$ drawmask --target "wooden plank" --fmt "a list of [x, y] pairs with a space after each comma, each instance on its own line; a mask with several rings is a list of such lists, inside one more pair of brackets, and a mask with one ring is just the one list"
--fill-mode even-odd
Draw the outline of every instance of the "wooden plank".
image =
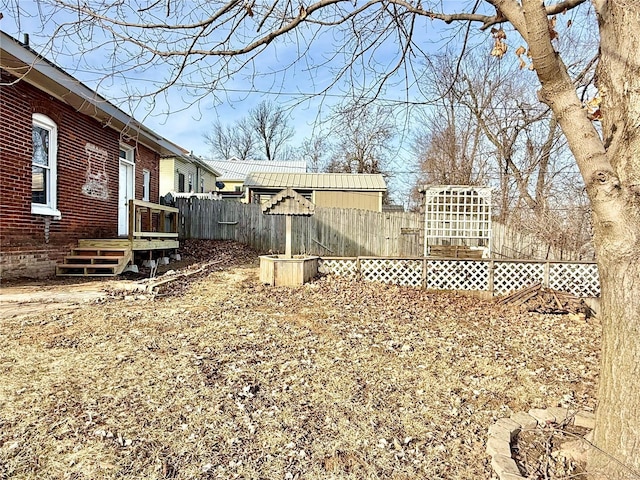
[[140, 207], [151, 209], [157, 211], [165, 211], [171, 213], [178, 213], [180, 209], [178, 208], [158, 204], [141, 200], [131, 200], [135, 206]]
[[124, 239], [78, 239], [78, 247], [81, 248], [91, 247], [92, 248], [115, 248], [113, 249], [121, 248], [130, 248], [131, 243], [128, 239], [122, 238]]
[[156, 250], [166, 250], [179, 248], [179, 240], [155, 240], [135, 239], [131, 248], [135, 251]]
[[178, 233], [162, 232], [155, 232], [137, 231], [133, 233], [134, 240], [136, 238], [159, 238], [157, 239], [166, 238], [178, 238]]

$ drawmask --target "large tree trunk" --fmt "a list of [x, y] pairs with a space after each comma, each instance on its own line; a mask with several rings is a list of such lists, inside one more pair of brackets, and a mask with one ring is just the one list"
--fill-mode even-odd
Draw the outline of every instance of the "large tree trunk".
[[640, 478], [640, 133], [640, 7], [638, 3], [621, 0], [611, 0], [607, 2], [596, 2], [600, 32], [600, 62], [598, 68], [598, 89], [602, 98], [602, 121], [604, 144], [608, 158], [619, 182], [616, 189], [623, 202], [615, 213], [613, 226], [606, 220], [595, 223], [595, 239], [602, 290], [601, 306], [603, 327], [601, 369], [598, 393], [594, 442], [604, 453], [595, 450], [590, 454], [588, 469], [608, 479], [627, 478]]
[[564, 65], [552, 45], [543, 3], [538, 0], [523, 0], [523, 12], [514, 12], [514, 24], [528, 41], [535, 69], [542, 86], [540, 98], [552, 108], [565, 135], [584, 179], [592, 206], [596, 251], [601, 283], [602, 352], [594, 436], [595, 447], [589, 451], [588, 470], [594, 478], [612, 480], [640, 478], [640, 130], [640, 8], [628, 0], [595, 0], [601, 36], [601, 57], [598, 69], [598, 87], [602, 100], [602, 138], [593, 126], [580, 102]]

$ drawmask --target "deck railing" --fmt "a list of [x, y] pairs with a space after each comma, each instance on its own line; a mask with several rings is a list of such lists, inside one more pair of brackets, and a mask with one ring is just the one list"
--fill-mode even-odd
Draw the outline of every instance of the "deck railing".
[[129, 201], [129, 238], [132, 242], [135, 239], [147, 239], [151, 240], [178, 239], [178, 208], [171, 207], [140, 200], [133, 199]]

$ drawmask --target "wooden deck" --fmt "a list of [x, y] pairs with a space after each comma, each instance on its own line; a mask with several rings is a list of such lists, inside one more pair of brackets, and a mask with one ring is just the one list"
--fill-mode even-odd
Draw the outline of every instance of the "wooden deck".
[[129, 235], [125, 238], [85, 239], [78, 240], [78, 247], [73, 249], [70, 255], [66, 256], [62, 264], [57, 265], [55, 273], [59, 276], [115, 276], [123, 272], [128, 265], [135, 261], [135, 252], [149, 252], [149, 259], [153, 258], [153, 251], [168, 251], [177, 249], [179, 245], [177, 228], [178, 224], [178, 209], [139, 200], [131, 200], [129, 206]]
[[140, 239], [117, 238], [113, 239], [82, 239], [78, 240], [78, 246], [80, 247], [127, 248], [133, 251], [143, 251], [166, 250], [175, 249], [179, 247], [179, 241], [176, 239], [154, 239], [156, 238]]

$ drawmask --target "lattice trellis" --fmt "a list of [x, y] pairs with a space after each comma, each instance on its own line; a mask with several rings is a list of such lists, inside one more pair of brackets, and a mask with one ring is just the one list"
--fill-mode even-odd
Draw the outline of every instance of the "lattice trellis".
[[494, 267], [494, 294], [499, 295], [523, 288], [536, 283], [544, 283], [544, 263], [512, 262], [495, 262]]
[[489, 262], [473, 261], [429, 260], [427, 263], [427, 269], [426, 288], [432, 289], [453, 290], [475, 290], [486, 291], [489, 289], [488, 282]]
[[358, 277], [358, 264], [356, 259], [321, 259], [319, 261], [319, 269], [320, 273], [337, 275], [353, 279]]
[[400, 259], [361, 259], [360, 263], [362, 278], [366, 281], [373, 281], [404, 286], [421, 286], [422, 282], [422, 260]]
[[491, 189], [486, 187], [462, 186], [446, 185], [448, 186], [433, 186], [425, 189], [425, 256], [429, 245], [450, 244], [458, 239], [468, 246], [473, 246], [469, 241], [474, 240], [473, 245], [490, 245], [491, 235]]
[[595, 297], [600, 295], [600, 287], [598, 270], [596, 264], [551, 263], [549, 269], [549, 287], [558, 290], [565, 291], [577, 296], [591, 296]]

